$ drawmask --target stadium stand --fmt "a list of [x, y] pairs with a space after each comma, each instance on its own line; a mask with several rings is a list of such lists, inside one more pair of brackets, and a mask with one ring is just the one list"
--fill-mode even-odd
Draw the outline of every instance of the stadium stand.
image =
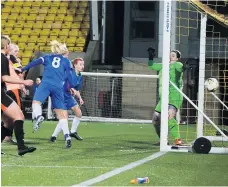
[[58, 40], [62, 42], [66, 42], [69, 47], [70, 52], [82, 52], [84, 49], [89, 31], [90, 24], [89, 23], [90, 19], [89, 14], [89, 6], [88, 1], [31, 1], [26, 0], [22, 1], [2, 1], [1, 5], [2, 5], [1, 21], [2, 25], [2, 34], [10, 36], [12, 42], [17, 44], [20, 48], [20, 53], [22, 60], [22, 64], [25, 65], [29, 62], [35, 51], [50, 52], [49, 42], [54, 39]]

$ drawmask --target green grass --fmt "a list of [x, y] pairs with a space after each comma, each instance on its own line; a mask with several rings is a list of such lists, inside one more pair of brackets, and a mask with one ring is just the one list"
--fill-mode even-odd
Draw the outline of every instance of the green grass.
[[[25, 124], [25, 139], [28, 145], [32, 145], [37, 147], [37, 151], [22, 157], [16, 156], [17, 152], [16, 146], [4, 144], [2, 144], [2, 150], [7, 154], [2, 156], [2, 185], [7, 186], [64, 186], [76, 184], [95, 177], [119, 167], [144, 158], [160, 150], [152, 144], [158, 140], [151, 125], [104, 123], [81, 123], [79, 129], [80, 135], [85, 139], [80, 142], [73, 139], [72, 148], [68, 149], [64, 147], [64, 142], [62, 133], [58, 138], [57, 142], [52, 144], [47, 141], [55, 128], [56, 122], [44, 122], [40, 130], [36, 134], [32, 133], [32, 124], [28, 120]], [[187, 153], [169, 153], [161, 157], [152, 161], [108, 179], [95, 185], [103, 186], [130, 185], [129, 181], [135, 177], [149, 176], [151, 183], [148, 185], [184, 185], [188, 186], [193, 185], [228, 185], [227, 177], [228, 171], [228, 155], [202, 155]], [[188, 129], [193, 132], [195, 127], [193, 126]], [[181, 126], [181, 130], [185, 131], [186, 126]]]

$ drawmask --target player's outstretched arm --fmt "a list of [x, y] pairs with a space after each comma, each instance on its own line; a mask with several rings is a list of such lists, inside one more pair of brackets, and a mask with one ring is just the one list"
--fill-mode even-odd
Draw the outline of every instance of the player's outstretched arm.
[[22, 72], [25, 71], [29, 70], [31, 68], [41, 64], [44, 62], [44, 58], [42, 57], [39, 58], [35, 60], [34, 60], [27, 65], [23, 68], [22, 67]]
[[153, 58], [154, 60], [155, 54], [155, 49], [152, 47], [150, 47], [147, 49], [148, 53], [148, 58], [149, 56], [148, 64], [148, 68], [152, 70], [159, 71], [162, 69], [162, 64], [158, 63], [154, 63]]
[[8, 83], [17, 84], [23, 84], [27, 86], [32, 86], [33, 85], [33, 81], [28, 79], [29, 80], [17, 79], [16, 79], [8, 75], [3, 75], [2, 78], [3, 81]]

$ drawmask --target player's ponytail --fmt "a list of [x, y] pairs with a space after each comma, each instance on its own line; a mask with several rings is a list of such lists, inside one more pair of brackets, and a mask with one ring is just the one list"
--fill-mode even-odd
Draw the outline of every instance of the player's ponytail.
[[54, 40], [50, 42], [51, 44], [51, 51], [54, 53], [60, 54], [64, 55], [64, 54], [68, 53], [68, 48], [67, 50], [66, 44], [63, 44], [55, 40]]

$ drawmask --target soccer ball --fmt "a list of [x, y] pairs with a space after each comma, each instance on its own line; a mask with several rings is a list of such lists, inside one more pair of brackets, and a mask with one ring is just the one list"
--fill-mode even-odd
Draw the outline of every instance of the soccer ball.
[[209, 92], [213, 92], [216, 91], [219, 86], [219, 84], [217, 80], [218, 79], [212, 78], [208, 78], [205, 82], [205, 87]]

